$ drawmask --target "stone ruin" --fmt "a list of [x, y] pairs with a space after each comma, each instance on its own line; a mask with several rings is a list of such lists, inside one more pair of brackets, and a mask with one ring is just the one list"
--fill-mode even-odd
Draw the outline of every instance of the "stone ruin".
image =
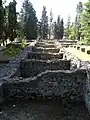
[[51, 99], [55, 98], [76, 101], [84, 101], [89, 111], [90, 111], [90, 71], [89, 62], [84, 62], [73, 56], [69, 53], [61, 46], [59, 42], [57, 47], [57, 40], [42, 40], [40, 41], [35, 42], [34, 46], [28, 46], [18, 55], [14, 58], [1, 70], [0, 77], [0, 103], [7, 99], [11, 100], [16, 99], [32, 98], [43, 99]]

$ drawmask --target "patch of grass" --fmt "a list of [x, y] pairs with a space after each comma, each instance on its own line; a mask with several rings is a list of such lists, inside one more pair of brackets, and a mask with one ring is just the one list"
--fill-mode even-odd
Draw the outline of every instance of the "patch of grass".
[[9, 56], [9, 57], [13, 57], [20, 53], [22, 51], [22, 47], [17, 45], [11, 45], [13, 44], [9, 45], [6, 47], [7, 48], [3, 50], [3, 54]]
[[73, 54], [71, 55], [73, 55], [84, 61], [90, 61], [90, 55], [89, 55], [86, 53], [76, 49], [77, 48], [67, 48], [67, 51], [71, 53]]
[[11, 43], [7, 45], [5, 49], [3, 50], [3, 54], [10, 57], [13, 57], [19, 54], [27, 45], [27, 43], [25, 39], [23, 39], [21, 45], [19, 44], [15, 44]]

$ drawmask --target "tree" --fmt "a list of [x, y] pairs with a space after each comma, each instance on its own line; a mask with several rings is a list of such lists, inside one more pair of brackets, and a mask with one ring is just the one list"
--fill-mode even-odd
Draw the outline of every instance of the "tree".
[[44, 5], [43, 7], [41, 21], [41, 36], [43, 39], [47, 39], [48, 35], [48, 18], [46, 8]]
[[70, 16], [68, 16], [68, 19], [65, 29], [64, 28], [66, 38], [69, 39], [70, 31], [70, 24], [71, 26]]
[[64, 34], [64, 23], [62, 18], [60, 21], [60, 15], [58, 15], [57, 20], [57, 22], [54, 22], [54, 38], [57, 39], [62, 39]]
[[54, 22], [54, 39], [57, 39], [57, 31], [58, 27], [57, 29], [57, 24], [58, 23]]
[[37, 22], [36, 11], [35, 11], [31, 2], [28, 1], [30, 0], [25, 0], [23, 4], [23, 5], [21, 13], [21, 20], [22, 24], [21, 22], [24, 31], [24, 35], [25, 35], [27, 39], [36, 39], [37, 37]]
[[90, 43], [90, 0], [87, 0], [89, 1], [85, 3], [85, 8], [82, 14], [81, 19], [81, 28], [82, 34], [81, 34], [83, 37], [84, 41], [86, 41]]
[[13, 2], [10, 2], [9, 5], [9, 10], [8, 17], [9, 31], [9, 38], [11, 41], [15, 41], [13, 40], [17, 37], [16, 36], [17, 22], [17, 18], [16, 7], [16, 2], [17, 1], [13, 0]]
[[74, 40], [76, 39], [76, 28], [75, 23], [72, 23], [71, 27], [70, 25], [70, 32], [69, 39]]
[[79, 2], [79, 4], [77, 4], [76, 12], [77, 12], [75, 20], [76, 30], [76, 36], [79, 41], [81, 36], [81, 30], [80, 32], [81, 27], [81, 23], [80, 22], [81, 18], [81, 14], [83, 11], [83, 6], [82, 2]]
[[49, 40], [51, 38], [52, 30], [52, 26], [53, 16], [52, 9], [50, 12], [50, 19], [49, 23], [50, 21], [49, 28]]
[[41, 39], [42, 35], [42, 25], [41, 21], [38, 21], [38, 37], [40, 37]]
[[63, 19], [61, 19], [60, 26], [60, 39], [63, 39], [64, 31], [64, 24]]
[[4, 28], [3, 30], [4, 22], [4, 10], [2, 2], [2, 0], [0, 0], [0, 41], [2, 39], [3, 35], [3, 34]]

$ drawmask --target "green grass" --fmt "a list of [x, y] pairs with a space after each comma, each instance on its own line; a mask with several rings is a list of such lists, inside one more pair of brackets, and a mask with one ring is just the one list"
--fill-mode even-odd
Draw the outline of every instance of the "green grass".
[[9, 45], [3, 50], [3, 54], [10, 57], [13, 57], [20, 53], [22, 51], [22, 47], [17, 45], [18, 46], [14, 45]]
[[84, 61], [90, 61], [90, 55], [86, 54], [88, 53], [81, 52], [81, 50], [77, 50], [76, 48], [67, 48], [67, 51], [71, 53], [73, 54], [71, 55], [73, 55]]

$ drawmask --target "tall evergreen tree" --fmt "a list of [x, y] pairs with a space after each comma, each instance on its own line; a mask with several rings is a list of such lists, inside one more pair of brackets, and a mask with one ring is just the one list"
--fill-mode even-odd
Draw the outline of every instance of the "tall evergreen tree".
[[58, 23], [54, 22], [54, 39], [57, 39], [57, 24]]
[[62, 18], [60, 21], [60, 15], [58, 15], [57, 22], [54, 23], [54, 38], [57, 39], [62, 39], [64, 34], [64, 23]]
[[41, 36], [43, 39], [47, 39], [48, 35], [48, 18], [46, 8], [44, 5], [43, 7], [41, 21], [41, 30], [42, 34], [41, 32]]
[[60, 28], [61, 26], [60, 15], [58, 15], [57, 22], [57, 39], [60, 39], [61, 37], [61, 33]]
[[4, 20], [4, 10], [2, 2], [2, 0], [0, 0], [0, 40], [2, 39], [4, 28], [3, 30]]
[[21, 16], [21, 20], [22, 18], [21, 22], [23, 22], [23, 26], [22, 24], [24, 32], [24, 33], [27, 39], [36, 39], [37, 37], [37, 22], [36, 11], [34, 9], [32, 4], [29, 0], [25, 0], [23, 4], [23, 6]]
[[84, 40], [90, 43], [90, 0], [87, 0], [89, 1], [85, 3], [85, 8], [82, 14], [81, 19], [81, 25], [82, 35]]
[[81, 34], [81, 29], [80, 31], [81, 27], [80, 21], [81, 19], [81, 14], [83, 11], [83, 6], [82, 2], [79, 2], [79, 4], [77, 4], [76, 12], [77, 12], [75, 20], [76, 30], [76, 35], [78, 40], [80, 40]]
[[49, 40], [51, 38], [52, 30], [52, 26], [53, 16], [52, 9], [50, 12], [50, 19], [49, 24], [50, 22], [49, 27]]
[[10, 2], [9, 5], [9, 12], [8, 16], [9, 30], [9, 38], [12, 42], [16, 37], [16, 33], [17, 23], [17, 19], [16, 6], [16, 1], [14, 0], [12, 1], [14, 2]]
[[75, 23], [71, 23], [73, 24], [70, 26], [70, 32], [69, 39], [71, 40], [75, 40], [76, 38], [76, 27]]
[[61, 19], [60, 26], [60, 39], [63, 39], [64, 31], [64, 23], [63, 19]]
[[42, 24], [40, 20], [38, 23], [38, 37], [40, 37], [41, 39], [42, 33]]

